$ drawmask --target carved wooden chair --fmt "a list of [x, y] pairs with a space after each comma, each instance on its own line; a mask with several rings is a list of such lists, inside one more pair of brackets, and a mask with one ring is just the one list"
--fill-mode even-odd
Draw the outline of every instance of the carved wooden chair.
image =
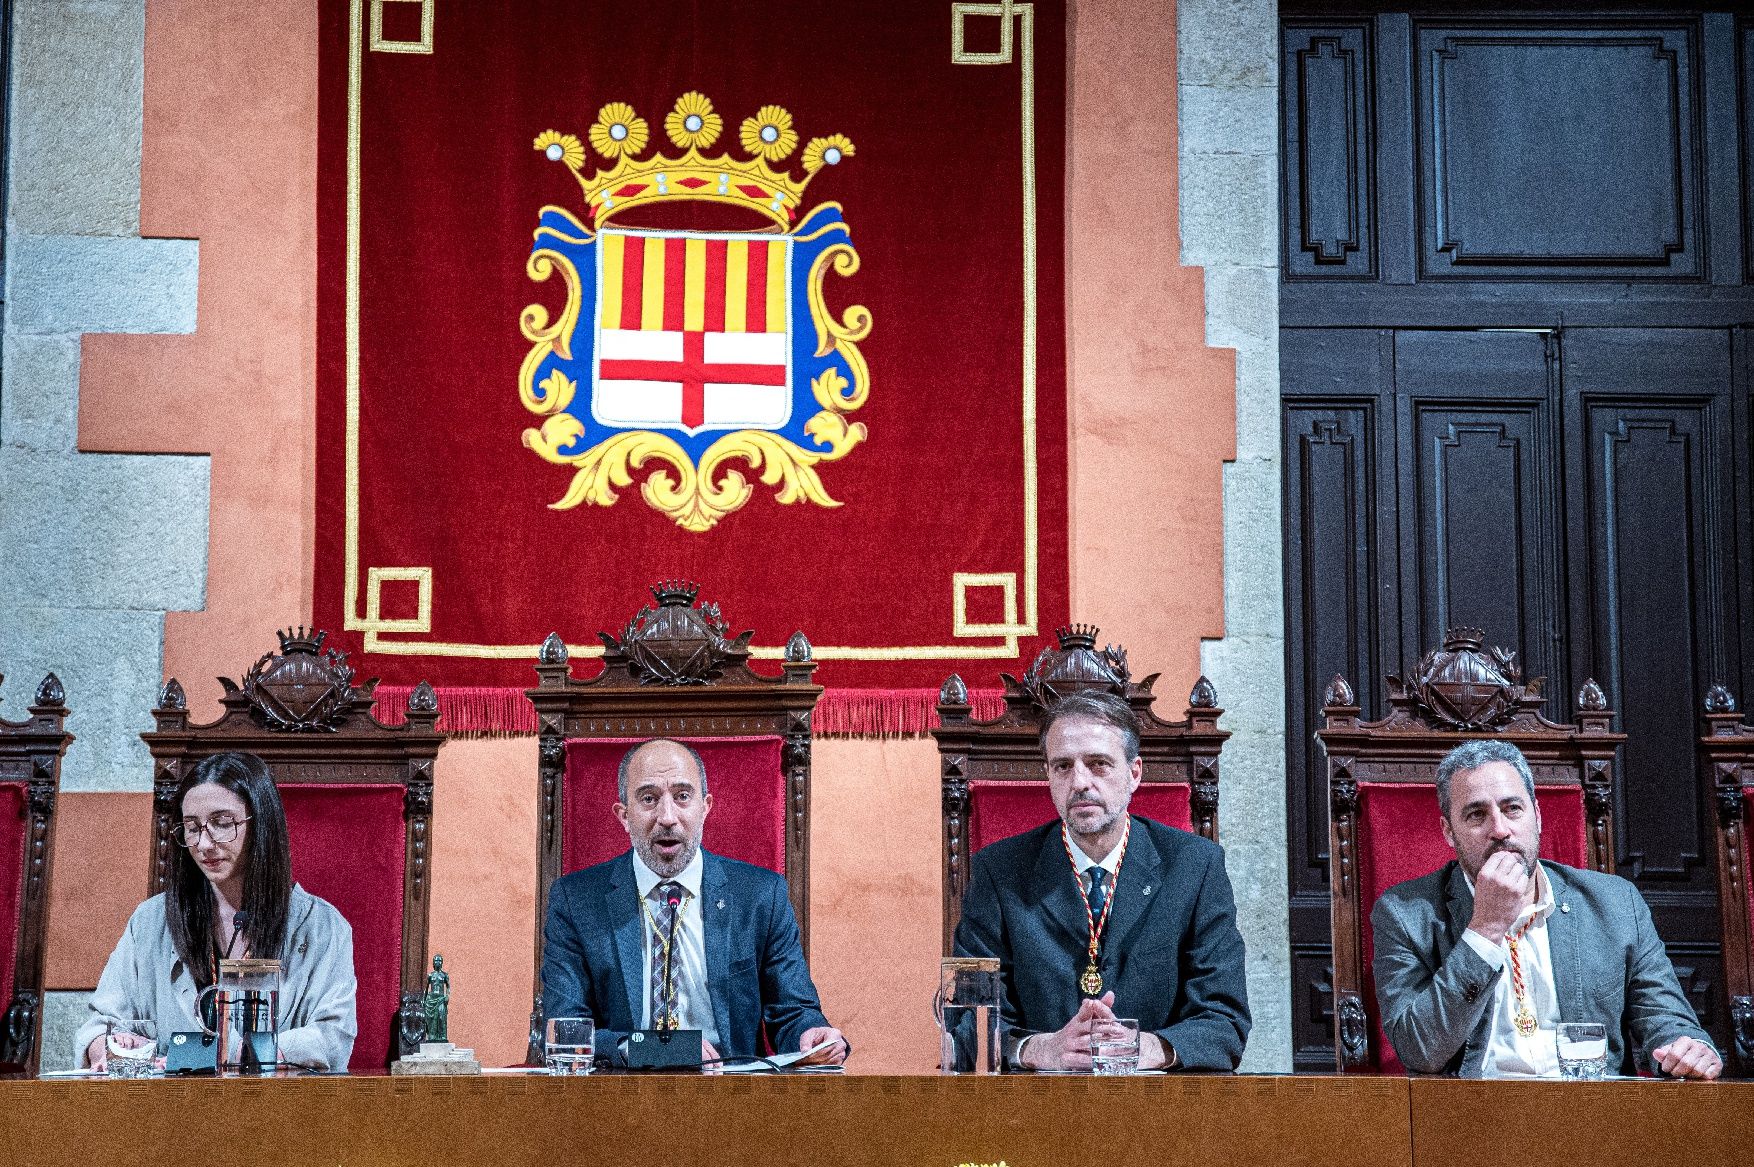
[[166, 683], [153, 714], [157, 729], [142, 734], [154, 761], [154, 813], [148, 893], [157, 894], [166, 886], [180, 811], [174, 795], [183, 776], [205, 757], [231, 750], [256, 754], [268, 764], [286, 812], [296, 882], [336, 907], [353, 928], [358, 1030], [350, 1067], [381, 1070], [398, 1054], [393, 1036], [402, 994], [425, 991], [431, 872], [431, 830], [434, 762], [445, 736], [434, 728], [440, 713], [434, 690], [423, 681], [409, 694], [405, 722], [389, 727], [373, 717], [375, 679], [356, 687], [344, 653], [322, 648], [325, 632], [279, 632], [280, 651], [265, 653], [237, 683], [221, 677], [223, 714], [214, 723], [191, 725], [184, 688], [174, 677]]
[[1591, 679], [1580, 689], [1577, 725], [1555, 723], [1542, 716], [1541, 678], [1523, 684], [1513, 654], [1498, 648], [1485, 651], [1483, 630], [1463, 628], [1447, 632], [1442, 648], [1426, 654], [1410, 678], [1387, 677], [1390, 709], [1382, 720], [1363, 721], [1349, 682], [1337, 676], [1324, 695], [1324, 727], [1315, 734], [1327, 758], [1330, 814], [1330, 878], [1337, 1065], [1342, 1072], [1400, 1072], [1401, 1066], [1383, 1035], [1375, 1001], [1369, 914], [1377, 898], [1394, 884], [1433, 872], [1455, 856], [1442, 837], [1435, 793], [1436, 764], [1454, 747], [1471, 739], [1499, 739], [1515, 744], [1529, 761], [1543, 824], [1542, 857], [1603, 872], [1613, 870], [1612, 770], [1615, 751], [1626, 736], [1610, 730], [1613, 715], [1599, 686]]
[[680, 580], [659, 582], [650, 589], [658, 606], [642, 606], [618, 634], [597, 633], [604, 646], [601, 671], [587, 680], [572, 677], [569, 650], [558, 633], [549, 634], [539, 653], [537, 687], [527, 692], [538, 714], [539, 773], [535, 974], [529, 1061], [541, 1062], [541, 974], [548, 895], [559, 876], [612, 858], [628, 849], [628, 837], [613, 814], [619, 761], [631, 744], [649, 737], [672, 737], [692, 745], [705, 761], [714, 804], [703, 845], [715, 853], [769, 868], [785, 876], [805, 952], [809, 951], [809, 825], [812, 712], [823, 689], [811, 681], [816, 664], [804, 633], [794, 632], [784, 649], [777, 677], [751, 669], [753, 630], [732, 637], [716, 603], [696, 603], [699, 585]]
[[15, 722], [0, 718], [0, 1002], [8, 1003], [0, 1019], [0, 1071], [34, 1073], [38, 1067], [48, 908], [53, 857], [54, 817], [59, 789], [60, 760], [74, 737], [63, 729], [67, 711], [62, 683], [52, 672], [39, 685], [27, 719]]
[[1096, 648], [1098, 629], [1090, 624], [1057, 629], [1057, 646], [1043, 648], [1021, 680], [1002, 673], [1004, 709], [995, 720], [973, 719], [967, 686], [955, 673], [941, 687], [938, 708], [940, 726], [932, 731], [940, 751], [943, 818], [943, 952], [950, 955], [973, 854], [989, 843], [1038, 827], [1055, 818], [1038, 738], [1042, 712], [1061, 698], [1081, 689], [1106, 691], [1126, 699], [1140, 720], [1143, 780], [1131, 803], [1131, 812], [1217, 840], [1219, 753], [1229, 734], [1215, 725], [1221, 713], [1213, 686], [1203, 675], [1193, 687], [1185, 720], [1173, 722], [1160, 719], [1153, 710], [1155, 674], [1133, 683], [1123, 647]]
[[1751, 873], [1750, 815], [1754, 813], [1754, 726], [1744, 722], [1729, 691], [1721, 684], [1710, 689], [1705, 704], [1705, 734], [1700, 744], [1712, 775], [1715, 796], [1718, 879], [1723, 961], [1731, 1024], [1735, 1070], [1743, 1076], [1754, 1076], [1754, 877]]

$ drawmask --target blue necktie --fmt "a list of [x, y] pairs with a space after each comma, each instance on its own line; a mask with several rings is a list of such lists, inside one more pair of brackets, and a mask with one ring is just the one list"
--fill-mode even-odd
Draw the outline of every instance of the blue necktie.
[[1108, 895], [1105, 885], [1106, 870], [1099, 866], [1092, 866], [1086, 873], [1090, 881], [1086, 896], [1090, 911], [1094, 920], [1100, 923]]

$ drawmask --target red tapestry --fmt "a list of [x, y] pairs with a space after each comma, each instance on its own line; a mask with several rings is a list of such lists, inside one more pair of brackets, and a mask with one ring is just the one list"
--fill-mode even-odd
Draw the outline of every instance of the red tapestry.
[[[318, 464], [314, 613], [365, 676], [492, 693], [529, 687], [538, 644], [559, 630], [588, 676], [598, 631], [619, 629], [659, 578], [693, 578], [738, 628], [756, 628], [757, 657], [778, 658], [791, 631], [805, 630], [823, 664], [816, 677], [872, 730], [916, 728], [943, 678], [1021, 671], [1043, 632], [1067, 619], [1063, 217], [1065, 11], [1061, 2], [956, 4], [941, 0], [622, 5], [324, 0], [320, 84]], [[482, 699], [446, 728], [515, 728], [514, 702]]]

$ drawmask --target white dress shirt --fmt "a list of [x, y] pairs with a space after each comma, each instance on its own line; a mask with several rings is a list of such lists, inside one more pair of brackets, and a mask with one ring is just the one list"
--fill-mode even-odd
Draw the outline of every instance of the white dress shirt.
[[[1495, 986], [1482, 1069], [1482, 1077], [1560, 1077], [1555, 1030], [1560, 1018], [1547, 924], [1555, 906], [1545, 873], [1538, 867], [1538, 901], [1521, 912], [1509, 932], [1513, 935], [1528, 921], [1529, 925], [1518, 941], [1519, 964], [1537, 1023], [1536, 1031], [1526, 1037], [1515, 1028], [1516, 999], [1510, 970], [1508, 941], [1495, 944], [1470, 929], [1464, 931], [1463, 938], [1476, 953], [1492, 967], [1505, 969]], [[1469, 889], [1473, 892], [1473, 880], [1467, 879]]]
[[1087, 873], [1092, 866], [1100, 867], [1108, 874], [1105, 881], [1108, 892], [1112, 894], [1122, 857], [1122, 851], [1126, 841], [1126, 836], [1100, 861], [1088, 856], [1071, 837], [1067, 828], [1062, 823], [1062, 835], [1077, 866], [1081, 885], [1088, 897], [1090, 881]]
[[[673, 943], [672, 975], [677, 987], [679, 1028], [702, 1030], [703, 1038], [717, 1049], [720, 1040], [708, 987], [701, 899], [704, 868], [703, 853], [697, 848], [689, 864], [673, 880], [685, 889]], [[644, 1028], [652, 1028], [652, 963], [654, 954], [653, 919], [663, 919], [663, 905], [655, 889], [666, 880], [647, 866], [635, 850], [633, 857], [638, 891], [644, 901], [641, 909], [643, 944], [642, 974]]]

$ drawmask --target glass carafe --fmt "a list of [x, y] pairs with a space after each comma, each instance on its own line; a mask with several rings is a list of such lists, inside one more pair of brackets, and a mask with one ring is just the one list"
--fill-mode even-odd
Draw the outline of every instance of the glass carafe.
[[219, 1072], [252, 1075], [274, 1071], [279, 1060], [277, 1037], [278, 1003], [282, 969], [278, 959], [249, 958], [220, 960], [218, 982], [204, 989], [201, 996], [214, 992], [214, 1028], [206, 1031], [216, 1037]]

